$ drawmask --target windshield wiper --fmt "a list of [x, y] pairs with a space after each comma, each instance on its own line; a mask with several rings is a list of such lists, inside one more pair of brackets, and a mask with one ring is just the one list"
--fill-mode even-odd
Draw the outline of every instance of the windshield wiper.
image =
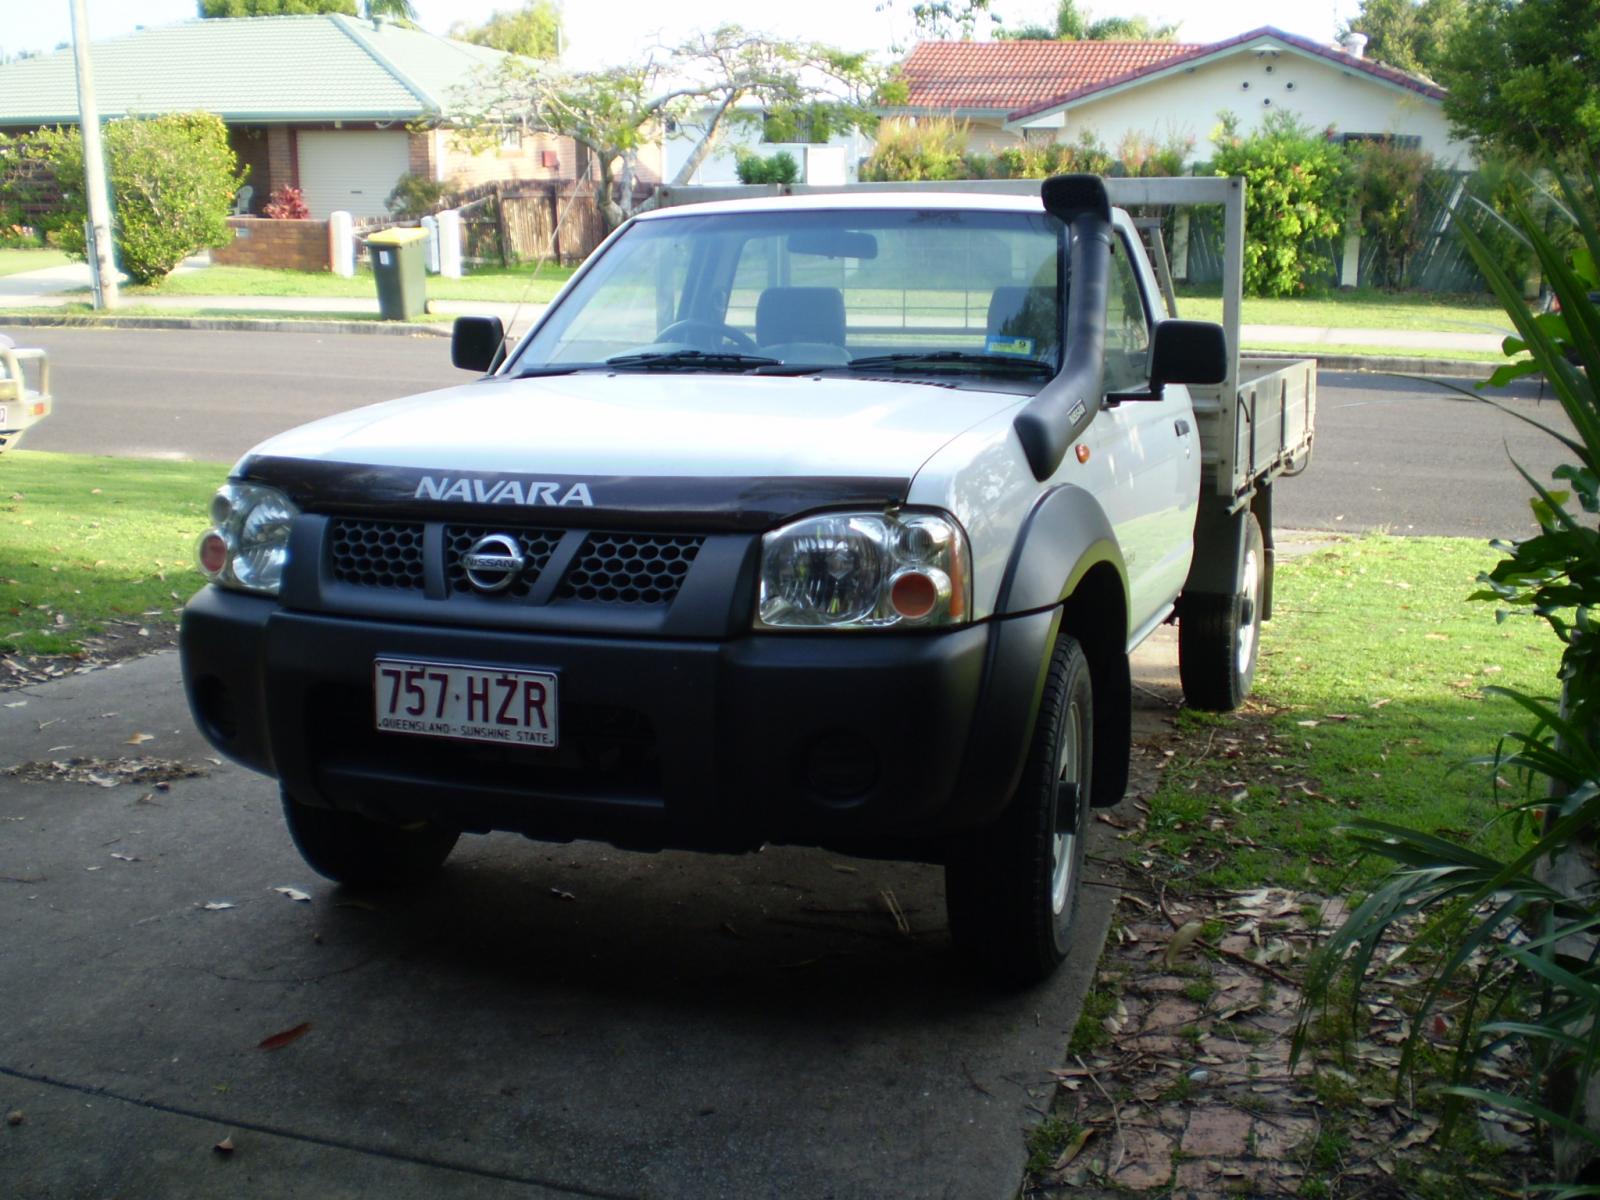
[[929, 365], [936, 366], [953, 365], [1055, 376], [1057, 368], [1052, 364], [1041, 359], [1011, 355], [969, 351], [944, 350], [921, 352], [905, 352], [856, 358], [843, 369], [850, 370], [862, 368], [915, 371]]
[[680, 368], [692, 368], [739, 371], [780, 364], [781, 360], [765, 356], [743, 354], [735, 352], [710, 352], [698, 350], [676, 350], [634, 353], [615, 356], [604, 360], [609, 367]]

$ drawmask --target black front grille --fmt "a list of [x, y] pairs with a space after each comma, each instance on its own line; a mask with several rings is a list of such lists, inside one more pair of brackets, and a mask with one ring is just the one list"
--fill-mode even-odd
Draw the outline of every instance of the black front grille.
[[421, 590], [424, 586], [423, 524], [336, 519], [330, 523], [328, 542], [333, 577], [340, 582], [369, 587]]
[[594, 533], [589, 535], [558, 589], [558, 598], [594, 602], [647, 605], [669, 603], [677, 593], [704, 540], [701, 536], [679, 535]]
[[495, 528], [474, 526], [446, 526], [444, 544], [446, 579], [452, 592], [467, 593], [476, 591], [468, 579], [461, 558], [478, 539], [497, 532], [515, 538], [526, 561], [525, 569], [503, 594], [525, 599], [553, 554], [561, 539], [561, 531]]
[[[706, 539], [700, 535], [667, 533], [593, 532], [504, 526], [440, 524], [330, 517], [324, 543], [329, 572], [335, 582], [356, 587], [425, 593], [441, 579], [445, 592], [432, 598], [468, 596], [492, 603], [537, 604], [589, 604], [641, 609], [664, 609], [678, 594]], [[510, 586], [489, 593], [470, 582], [463, 558], [476, 542], [495, 533], [515, 539], [526, 565]], [[540, 584], [540, 578], [552, 569], [560, 574]]]

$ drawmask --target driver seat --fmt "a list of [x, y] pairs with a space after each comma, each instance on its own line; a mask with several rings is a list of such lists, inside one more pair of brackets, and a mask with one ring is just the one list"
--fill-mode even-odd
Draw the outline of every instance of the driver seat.
[[844, 300], [840, 288], [781, 286], [766, 288], [759, 297], [756, 312], [756, 340], [760, 347], [791, 346], [797, 344], [827, 345], [843, 350], [846, 327]]

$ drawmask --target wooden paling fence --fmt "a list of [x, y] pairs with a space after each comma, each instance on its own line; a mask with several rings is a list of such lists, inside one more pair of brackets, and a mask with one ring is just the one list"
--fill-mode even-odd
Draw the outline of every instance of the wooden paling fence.
[[476, 261], [508, 263], [546, 258], [566, 263], [580, 262], [602, 242], [608, 231], [597, 203], [587, 186], [574, 193], [571, 183], [564, 187], [550, 186], [489, 184], [473, 190], [459, 206], [463, 217], [466, 258]]

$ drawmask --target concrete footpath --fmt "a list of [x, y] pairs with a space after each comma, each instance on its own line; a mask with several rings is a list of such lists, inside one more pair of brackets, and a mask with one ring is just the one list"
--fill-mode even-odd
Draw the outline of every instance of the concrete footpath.
[[415, 894], [355, 893], [314, 877], [288, 842], [272, 782], [215, 759], [189, 723], [173, 652], [0, 694], [0, 1106], [0, 1195], [8, 1197], [455, 1197], [927, 1197], [1008, 1200], [1022, 1180], [1026, 1131], [1045, 1111], [1110, 914], [1108, 889], [1086, 888], [1083, 945], [1051, 985], [1008, 997], [975, 986], [949, 951], [938, 869], [779, 848], [746, 857], [628, 854], [595, 845], [549, 846], [506, 835], [465, 838], [437, 883]]

